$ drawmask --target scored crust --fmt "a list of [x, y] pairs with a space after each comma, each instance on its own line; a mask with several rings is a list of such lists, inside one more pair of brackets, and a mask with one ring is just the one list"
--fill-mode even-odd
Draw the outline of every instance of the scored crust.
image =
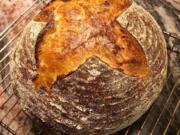
[[100, 0], [96, 1], [92, 0], [88, 1], [81, 0], [64, 2], [55, 0], [43, 9], [39, 15], [35, 17], [34, 21], [40, 22], [44, 21], [48, 23], [39, 36], [37, 40], [36, 46], [36, 50], [37, 71], [37, 75], [34, 80], [34, 85], [36, 89], [44, 88], [50, 91], [51, 87], [58, 78], [64, 78], [73, 72], [88, 59], [93, 56], [95, 56], [99, 58], [113, 68], [117, 69], [126, 74], [133, 76], [143, 77], [147, 76], [149, 71], [146, 59], [143, 51], [140, 45], [136, 39], [125, 29], [116, 21], [117, 15], [119, 15], [126, 9], [130, 6], [132, 0], [121, 0], [120, 2], [115, 0], [109, 1]]
[[147, 78], [134, 77], [124, 74], [118, 70], [113, 68], [99, 58], [94, 56], [90, 58], [75, 71], [63, 79], [58, 79], [54, 84], [51, 90], [51, 94], [47, 93], [43, 88], [36, 92], [33, 88], [33, 84], [32, 79], [37, 75], [37, 71], [35, 55], [35, 47], [36, 41], [41, 30], [46, 26], [46, 22], [41, 22], [33, 21], [26, 27], [17, 44], [17, 47], [12, 59], [12, 68], [13, 72], [12, 77], [14, 90], [19, 97], [22, 108], [29, 114], [41, 119], [44, 123], [52, 128], [56, 134], [99, 134], [97, 135], [114, 133], [114, 132], [126, 127], [131, 124], [141, 116], [150, 106], [159, 94], [163, 86], [165, 80], [167, 69], [167, 55], [165, 41], [162, 33], [159, 27], [152, 17], [141, 7], [134, 3], [133, 5], [126, 10], [118, 19], [118, 20], [122, 27], [126, 28], [137, 40], [140, 44], [146, 57], [147, 63], [151, 71]]

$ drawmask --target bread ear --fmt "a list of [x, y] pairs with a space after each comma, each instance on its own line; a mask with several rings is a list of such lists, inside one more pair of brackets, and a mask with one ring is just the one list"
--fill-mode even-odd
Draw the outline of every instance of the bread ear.
[[148, 66], [146, 57], [142, 47], [135, 37], [128, 32], [128, 30], [124, 28], [117, 22], [113, 22], [111, 27], [113, 28], [113, 35], [110, 37], [115, 38], [111, 40], [114, 40], [117, 47], [121, 48], [119, 51], [117, 50], [115, 59], [117, 60], [116, 63], [118, 63], [118, 67], [122, 70], [122, 72], [130, 76], [143, 77], [147, 76], [149, 74], [150, 70]]

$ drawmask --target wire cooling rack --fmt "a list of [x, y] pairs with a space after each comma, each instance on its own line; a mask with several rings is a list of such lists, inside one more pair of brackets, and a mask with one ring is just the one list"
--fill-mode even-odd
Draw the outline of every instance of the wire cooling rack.
[[18, 18], [8, 25], [0, 34], [0, 135], [31, 135], [36, 134], [32, 132], [32, 126], [30, 118], [23, 112], [19, 106], [17, 97], [15, 95], [12, 90], [10, 78], [11, 73], [10, 72], [10, 57], [9, 59], [10, 54], [14, 51], [14, 45], [16, 41], [16, 40], [21, 33], [23, 29], [24, 26], [31, 20], [34, 15], [38, 13], [40, 9], [48, 3], [48, 1], [44, 2], [39, 0], [35, 0], [30, 7], [20, 14]]
[[[9, 55], [13, 52], [14, 44], [17, 38], [20, 34], [22, 32], [23, 28], [42, 7], [48, 3], [48, 1], [44, 2], [37, 0], [15, 20], [9, 25], [0, 33], [0, 135], [45, 135], [45, 130], [41, 129], [34, 130], [34, 126], [33, 122], [30, 117], [27, 116], [23, 110], [19, 107], [18, 100], [14, 94], [11, 87], [10, 76], [10, 62]], [[167, 81], [159, 97], [148, 112], [142, 116], [139, 120], [129, 127], [113, 135], [149, 135], [147, 134], [158, 135], [164, 134], [171, 135], [180, 135], [180, 99], [179, 101], [180, 93], [180, 82], [179, 78], [174, 81], [173, 76], [173, 72], [170, 66], [169, 67]], [[175, 44], [180, 44], [180, 38], [168, 32], [164, 31], [165, 37], [168, 42], [170, 38], [176, 41]], [[175, 53], [179, 56], [179, 51], [174, 49], [168, 45], [168, 54]]]

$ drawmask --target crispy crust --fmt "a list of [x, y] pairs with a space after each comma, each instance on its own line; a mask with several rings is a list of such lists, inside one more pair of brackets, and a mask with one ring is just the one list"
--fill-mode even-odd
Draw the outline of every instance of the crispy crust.
[[166, 77], [167, 67], [167, 56], [165, 40], [159, 27], [150, 14], [146, 12], [143, 8], [134, 3], [131, 7], [120, 16], [118, 20], [123, 27], [125, 28], [137, 39], [141, 46], [145, 55], [149, 67], [151, 71], [146, 79], [127, 75], [113, 68], [99, 58], [97, 57], [92, 57], [88, 59], [75, 71], [62, 79], [57, 79], [51, 90], [51, 94], [47, 93], [43, 88], [38, 91], [33, 90], [32, 83], [33, 85], [32, 78], [37, 75], [37, 70], [35, 56], [35, 44], [40, 31], [45, 27], [46, 23], [33, 21], [25, 28], [25, 30], [19, 39], [18, 46], [12, 60], [13, 67], [12, 70], [14, 71], [12, 75], [14, 89], [19, 96], [22, 107], [27, 113], [32, 114], [36, 117], [41, 119], [44, 123], [52, 128], [57, 135], [61, 133], [70, 135], [73, 134], [93, 134], [104, 135], [113, 133], [131, 124], [141, 116], [150, 106], [159, 94], [163, 86]]
[[113, 68], [118, 70], [130, 76], [144, 77], [148, 76], [150, 71], [148, 67], [144, 52], [137, 40], [124, 28], [120, 24], [115, 21], [117, 15], [119, 15], [126, 9], [130, 6], [131, 2], [130, 0], [123, 0], [119, 1], [115, 0], [108, 1], [100, 0], [80, 1], [82, 0], [63, 2], [56, 0], [50, 4], [44, 9], [41, 12], [35, 19], [37, 21], [48, 21], [48, 25], [42, 31], [37, 40], [36, 49], [37, 71], [37, 75], [34, 81], [34, 85], [36, 89], [44, 88], [50, 91], [55, 81], [59, 78], [64, 78], [71, 73], [77, 70], [79, 66], [83, 64], [86, 60], [93, 56], [95, 56], [99, 58]]

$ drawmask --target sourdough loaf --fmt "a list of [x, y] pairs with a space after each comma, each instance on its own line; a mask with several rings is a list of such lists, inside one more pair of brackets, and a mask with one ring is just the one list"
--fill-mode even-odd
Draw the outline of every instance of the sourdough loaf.
[[56, 0], [51, 3], [37, 16], [28, 24], [18, 40], [15, 52], [12, 57], [12, 75], [13, 89], [18, 96], [22, 107], [29, 115], [32, 115], [41, 120], [44, 124], [49, 126], [55, 132], [52, 134], [81, 134], [96, 134], [101, 135], [111, 134], [130, 125], [147, 111], [161, 91], [166, 77], [167, 67], [167, 57], [166, 46], [164, 38], [160, 28], [149, 13], [135, 3], [130, 0], [124, 0], [120, 1], [114, 0], [105, 1], [101, 0], [90, 0], [86, 1], [76, 0], [64, 1]]

